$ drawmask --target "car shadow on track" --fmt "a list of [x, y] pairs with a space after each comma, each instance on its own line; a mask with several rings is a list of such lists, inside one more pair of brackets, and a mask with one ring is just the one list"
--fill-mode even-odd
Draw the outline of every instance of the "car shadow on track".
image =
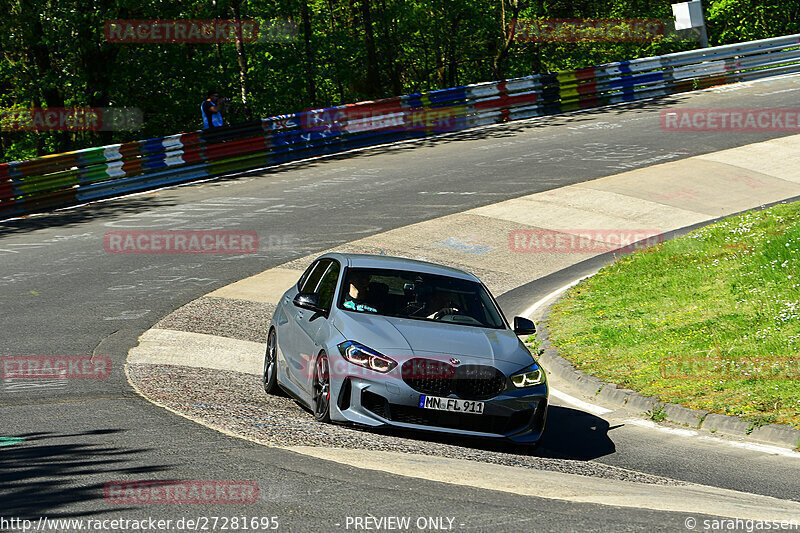
[[[367, 146], [360, 150], [339, 152], [333, 150], [324, 155], [326, 161], [338, 161], [364, 158], [379, 154], [397, 154], [421, 148], [463, 142], [489, 139], [499, 141], [508, 139], [520, 134], [545, 128], [574, 127], [590, 123], [598, 118], [614, 119], [626, 113], [637, 112], [657, 112], [664, 108], [683, 103], [693, 95], [689, 93], [658, 96], [645, 100], [621, 103], [611, 107], [600, 107], [569, 111], [494, 124], [484, 127], [478, 127], [465, 130], [449, 130], [445, 128], [433, 134], [420, 137], [410, 136], [404, 139], [386, 140], [379, 144]], [[272, 174], [282, 173], [300, 169], [316, 168], [322, 161], [312, 154], [308, 160], [289, 160], [281, 162], [282, 166], [275, 166], [266, 171]], [[256, 169], [220, 177], [220, 181], [237, 179], [243, 176], [253, 174], [259, 175], [265, 173], [265, 169]]]
[[[444, 135], [426, 135], [418, 138], [411, 136], [401, 144], [388, 138], [381, 144], [365, 146], [363, 150], [351, 151], [356, 146], [346, 146], [345, 151], [337, 152], [335, 147], [329, 147], [330, 151], [324, 154], [310, 153], [302, 160], [276, 158], [269, 169], [261, 168], [229, 173], [213, 177], [215, 182], [236, 181], [246, 176], [268, 174], [273, 175], [318, 167], [323, 162], [317, 156], [325, 155], [324, 161], [336, 161], [361, 159], [385, 153], [399, 154], [425, 147], [488, 139], [498, 141], [513, 138], [522, 133], [549, 128], [590, 126], [598, 118], [613, 120], [626, 113], [655, 112], [667, 107], [679, 104], [691, 97], [691, 93], [658, 96], [647, 100], [621, 103], [612, 107], [590, 108], [518, 120], [465, 130], [441, 131]], [[53, 212], [53, 208], [43, 207], [33, 210], [42, 213], [36, 217], [26, 217], [16, 220], [0, 220], [0, 233], [24, 233], [44, 227], [70, 227], [90, 219], [109, 218], [126, 214], [136, 214], [148, 209], [174, 205], [176, 199], [162, 195], [148, 195], [92, 203], [79, 209]], [[75, 201], [68, 206], [84, 203]], [[196, 178], [181, 183], [195, 182]]]
[[[113, 219], [125, 216], [137, 215], [149, 209], [173, 207], [178, 204], [175, 199], [163, 196], [158, 197], [152, 196], [134, 198], [128, 197], [83, 205], [79, 208], [38, 213], [37, 215], [13, 219], [0, 220], [0, 236], [24, 234], [43, 229], [54, 228], [63, 229], [77, 227], [89, 221], [100, 219]], [[46, 242], [58, 242], [56, 240]]]
[[[611, 426], [603, 419], [586, 412], [566, 407], [549, 405], [545, 432], [538, 446], [522, 445], [507, 441], [418, 431], [410, 431], [391, 428], [370, 428], [347, 424], [342, 426], [355, 431], [363, 431], [431, 443], [431, 442], [479, 450], [516, 455], [568, 460], [588, 461], [612, 454], [617, 450], [608, 432], [621, 426]], [[310, 411], [298, 403], [299, 407], [311, 415]]]
[[611, 454], [616, 451], [615, 445], [608, 432], [620, 426], [609, 426], [608, 422], [603, 419], [589, 413], [566, 407], [549, 405], [546, 430], [539, 447], [537, 455], [544, 457], [579, 460], [591, 460]]
[[[57, 518], [94, 515], [103, 512], [97, 508], [108, 506], [102, 503], [105, 483], [113, 479], [124, 479], [133, 474], [152, 473], [168, 470], [170, 465], [130, 466], [131, 462], [139, 462], [147, 453], [148, 449], [124, 449], [108, 445], [103, 443], [104, 436], [122, 431], [117, 429], [100, 429], [75, 434], [60, 434], [49, 432], [38, 432], [11, 436], [12, 439], [24, 439], [18, 443], [0, 448], [0, 515], [28, 518], [42, 516]], [[82, 512], [61, 512], [57, 510], [69, 504], [88, 503]], [[114, 510], [121, 511], [134, 508], [115, 505]]]

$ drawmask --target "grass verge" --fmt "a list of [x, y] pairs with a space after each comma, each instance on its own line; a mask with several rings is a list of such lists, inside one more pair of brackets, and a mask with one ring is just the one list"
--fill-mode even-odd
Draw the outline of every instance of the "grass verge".
[[679, 238], [629, 255], [577, 285], [553, 307], [548, 325], [550, 338], [560, 355], [571, 361], [578, 369], [618, 385], [688, 407], [743, 417], [757, 425], [776, 423], [800, 426], [800, 202], [732, 217]]

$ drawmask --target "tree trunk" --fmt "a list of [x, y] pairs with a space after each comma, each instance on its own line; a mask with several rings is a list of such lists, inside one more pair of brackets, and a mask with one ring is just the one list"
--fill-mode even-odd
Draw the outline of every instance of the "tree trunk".
[[393, 20], [386, 20], [387, 14], [386, 0], [382, 0], [381, 4], [382, 10], [382, 14], [381, 19], [383, 23], [383, 40], [386, 44], [384, 48], [386, 59], [392, 90], [392, 96], [397, 96], [402, 94], [402, 85], [400, 77], [400, 70], [395, 52], [397, 39]]
[[[54, 70], [51, 58], [51, 52], [44, 38], [44, 31], [38, 10], [32, 5], [30, 0], [20, 0], [21, 13], [31, 16], [23, 26], [27, 29], [23, 33], [23, 45], [27, 50], [29, 61], [35, 66], [40, 79], [57, 78], [57, 74]], [[53, 108], [63, 108], [66, 100], [56, 84], [50, 83], [44, 83], [41, 87], [41, 92], [46, 106]], [[55, 138], [55, 152], [62, 152], [67, 150], [67, 139], [65, 132], [57, 131], [52, 133]], [[37, 156], [41, 150], [37, 134]]]
[[[245, 120], [251, 120], [251, 115], [248, 100], [248, 63], [243, 41], [241, 26], [237, 28], [236, 41], [236, 47], [239, 72], [240, 92], [242, 100], [243, 111]], [[231, 6], [232, 13], [234, 18], [237, 23], [241, 23], [241, 6], [242, 0], [233, 0]]]
[[[344, 86], [342, 82], [342, 76], [339, 75], [340, 71], [340, 64], [338, 56], [334, 56], [331, 60], [334, 66], [334, 77], [339, 95], [339, 104], [345, 103], [345, 98], [346, 98]], [[334, 6], [332, 0], [327, 0], [329, 15], [329, 30], [335, 33], [338, 23], [334, 14]]]
[[315, 83], [314, 60], [312, 45], [311, 41], [312, 35], [311, 15], [307, 0], [301, 0], [301, 15], [303, 26], [306, 69], [305, 67], [307, 97], [309, 106], [314, 106], [317, 99]]
[[451, 22], [451, 27], [450, 34], [448, 38], [447, 79], [447, 86], [452, 87], [457, 85], [457, 69], [458, 63], [456, 55], [456, 46], [458, 31], [458, 27], [461, 17], [461, 13], [455, 15]]
[[[216, 55], [221, 79], [227, 79], [226, 73], [227, 71], [222, 51], [222, 44], [218, 41], [215, 46]], [[225, 12], [225, 6], [218, 6], [217, 0], [212, 0], [212, 5], [216, 14], [219, 13], [221, 17]], [[219, 90], [219, 83], [215, 82], [204, 90]], [[202, 97], [206, 97], [204, 93]]]
[[[532, 61], [532, 74], [537, 74], [541, 73], [542, 69], [541, 53], [542, 47], [542, 43], [537, 42], [533, 44], [532, 48], [533, 52]], [[545, 11], [544, 0], [537, 0], [537, 14], [540, 16], [545, 16]]]
[[[78, 47], [80, 56], [79, 60], [86, 77], [87, 85], [86, 101], [90, 107], [108, 107], [110, 103], [110, 94], [113, 86], [112, 77], [115, 70], [114, 64], [119, 48], [95, 37], [94, 24], [92, 17], [94, 12], [109, 14], [112, 7], [110, 0], [100, 0], [97, 6], [93, 0], [88, 0], [83, 3], [78, 4], [78, 12], [82, 17], [77, 27]], [[101, 145], [107, 145], [113, 143], [113, 131], [102, 131], [97, 133]]]
[[367, 77], [366, 81], [368, 96], [373, 97], [379, 96], [381, 92], [376, 48], [372, 23], [370, 0], [361, 0], [360, 5], [364, 29], [366, 54], [367, 56]]
[[[503, 37], [500, 47], [493, 60], [493, 68], [495, 79], [505, 79], [505, 71], [503, 63], [507, 57], [514, 42], [515, 35], [514, 26], [518, 18], [520, 10], [519, 0], [500, 0], [501, 6], [501, 29]], [[505, 1], [509, 1], [510, 13], [510, 18], [506, 17]]]

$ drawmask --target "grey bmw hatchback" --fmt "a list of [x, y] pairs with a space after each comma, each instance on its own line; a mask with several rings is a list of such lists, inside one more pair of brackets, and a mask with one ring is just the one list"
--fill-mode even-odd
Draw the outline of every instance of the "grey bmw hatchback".
[[263, 376], [265, 392], [274, 393], [280, 388], [310, 410], [319, 421], [393, 427], [483, 437], [501, 438], [524, 444], [536, 444], [544, 432], [548, 402], [548, 388], [544, 371], [517, 336], [535, 333], [533, 322], [517, 316], [511, 328], [488, 290], [477, 277], [459, 269], [403, 258], [374, 255], [330, 253], [316, 259], [279, 301], [269, 326]]

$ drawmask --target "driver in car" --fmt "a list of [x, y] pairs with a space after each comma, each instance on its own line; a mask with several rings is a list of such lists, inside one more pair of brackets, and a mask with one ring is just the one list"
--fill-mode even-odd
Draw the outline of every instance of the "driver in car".
[[427, 309], [429, 311], [434, 311], [426, 318], [433, 319], [440, 319], [442, 316], [455, 314], [459, 313], [459, 309], [453, 306], [451, 302], [449, 293], [437, 289], [433, 291], [428, 302]]
[[361, 271], [354, 271], [348, 277], [349, 289], [344, 299], [343, 307], [350, 310], [365, 312], [377, 313], [378, 311], [375, 306], [368, 301], [369, 285], [371, 277], [368, 273]]

